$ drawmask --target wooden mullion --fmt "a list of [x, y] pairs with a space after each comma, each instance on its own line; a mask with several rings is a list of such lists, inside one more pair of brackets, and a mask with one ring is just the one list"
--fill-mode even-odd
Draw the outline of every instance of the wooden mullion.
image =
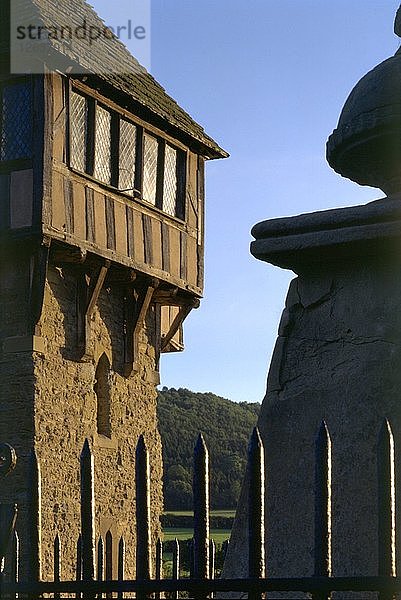
[[143, 167], [144, 145], [144, 132], [142, 127], [137, 127], [137, 144], [136, 149], [135, 180], [134, 184], [135, 190], [139, 191], [140, 199], [143, 195]]
[[186, 172], [188, 160], [187, 159], [187, 154], [181, 150], [177, 149], [176, 175], [177, 179], [176, 203], [175, 216], [180, 219], [185, 220], [185, 206], [186, 192], [187, 176]]
[[111, 185], [115, 187], [115, 188], [119, 188], [119, 175], [120, 153], [120, 118], [118, 114], [114, 112], [111, 112]]
[[163, 208], [164, 182], [164, 175], [165, 153], [165, 148], [166, 144], [164, 139], [158, 139], [158, 147], [157, 168], [156, 191], [156, 195], [155, 206], [162, 210]]
[[66, 132], [66, 163], [70, 169], [72, 168], [71, 159], [71, 149], [72, 145], [71, 130], [71, 113], [70, 115], [71, 107], [70, 109], [71, 103], [71, 98], [73, 90], [71, 79], [66, 81], [65, 90], [65, 98], [67, 115]]
[[96, 113], [97, 101], [90, 97], [86, 97], [87, 107], [87, 113], [86, 152], [86, 171], [89, 175], [93, 176], [94, 172], [95, 160], [95, 150], [96, 128]]

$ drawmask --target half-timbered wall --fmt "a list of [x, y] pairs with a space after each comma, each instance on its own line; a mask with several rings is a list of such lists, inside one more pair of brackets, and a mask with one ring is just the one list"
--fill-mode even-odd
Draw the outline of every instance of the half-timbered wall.
[[[68, 166], [68, 82], [58, 75], [54, 75], [50, 78], [52, 89], [52, 121], [49, 132], [53, 137], [52, 159], [51, 204], [44, 212], [44, 232], [53, 238], [95, 253], [113, 261], [158, 278], [197, 295], [201, 295], [203, 284], [203, 201], [201, 194], [203, 187], [203, 159], [147, 124], [145, 128], [179, 147], [186, 155], [185, 221], [170, 215], [150, 203], [133, 197], [127, 193], [122, 193], [112, 186], [96, 181], [91, 176], [79, 173]], [[143, 125], [135, 116], [130, 115], [131, 120]], [[111, 102], [110, 108], [116, 109]]]

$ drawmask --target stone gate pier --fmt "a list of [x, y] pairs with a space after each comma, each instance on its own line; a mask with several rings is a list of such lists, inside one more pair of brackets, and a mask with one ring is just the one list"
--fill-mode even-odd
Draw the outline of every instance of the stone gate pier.
[[[270, 220], [254, 225], [251, 252], [256, 258], [296, 273], [290, 285], [280, 323], [259, 421], [266, 457], [266, 576], [276, 577], [309, 576], [313, 574], [314, 517], [314, 442], [321, 420], [326, 421], [332, 439], [332, 569], [335, 576], [378, 575], [377, 508], [377, 439], [384, 419], [388, 418], [394, 434], [396, 495], [396, 529], [401, 532], [401, 55], [399, 51], [362, 78], [346, 101], [337, 126], [327, 144], [327, 161], [336, 171], [360, 184], [380, 188], [386, 196], [368, 204]], [[241, 576], [247, 571], [246, 530], [247, 507], [244, 493], [238, 509], [224, 576]], [[396, 537], [397, 571], [401, 569], [401, 536], [399, 532]], [[395, 24], [395, 32], [399, 35], [400, 9]], [[350, 592], [340, 598], [355, 598]]]

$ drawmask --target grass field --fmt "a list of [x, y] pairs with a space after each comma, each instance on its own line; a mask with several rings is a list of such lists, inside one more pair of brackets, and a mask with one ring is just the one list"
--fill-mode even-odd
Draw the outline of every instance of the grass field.
[[[165, 528], [163, 531], [163, 540], [166, 541], [174, 540], [176, 537], [178, 541], [179, 540], [184, 540], [189, 539], [193, 537], [193, 530], [189, 528], [188, 529], [180, 528]], [[216, 544], [221, 544], [230, 537], [230, 530], [218, 529], [210, 529], [210, 537], [214, 540]]]
[[[230, 510], [226, 509], [228, 510], [214, 510], [210, 511], [210, 516], [223, 517], [228, 517], [226, 518], [234, 517], [235, 515], [235, 510]], [[192, 511], [165, 511], [165, 514], [168, 514], [176, 516], [190, 516], [194, 515]]]

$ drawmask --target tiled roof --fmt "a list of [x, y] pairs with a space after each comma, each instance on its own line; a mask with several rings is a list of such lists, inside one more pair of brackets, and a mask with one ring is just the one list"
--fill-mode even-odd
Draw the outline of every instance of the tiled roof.
[[[88, 44], [75, 38], [71, 44], [69, 40], [63, 42], [61, 46], [56, 42], [49, 40], [52, 45], [52, 49], [74, 63], [78, 63], [86, 70], [97, 75], [101, 80], [117, 89], [163, 121], [168, 127], [179, 130], [195, 141], [209, 158], [221, 158], [229, 156], [212, 138], [208, 136], [200, 125], [193, 120], [130, 53], [121, 41], [114, 37], [107, 38], [103, 37], [90, 47], [92, 52], [88, 53]], [[96, 26], [103, 29], [105, 24], [92, 7], [84, 0], [30, 0], [41, 21], [47, 28], [55, 23], [65, 23], [73, 26], [80, 26], [85, 20], [88, 25]]]

